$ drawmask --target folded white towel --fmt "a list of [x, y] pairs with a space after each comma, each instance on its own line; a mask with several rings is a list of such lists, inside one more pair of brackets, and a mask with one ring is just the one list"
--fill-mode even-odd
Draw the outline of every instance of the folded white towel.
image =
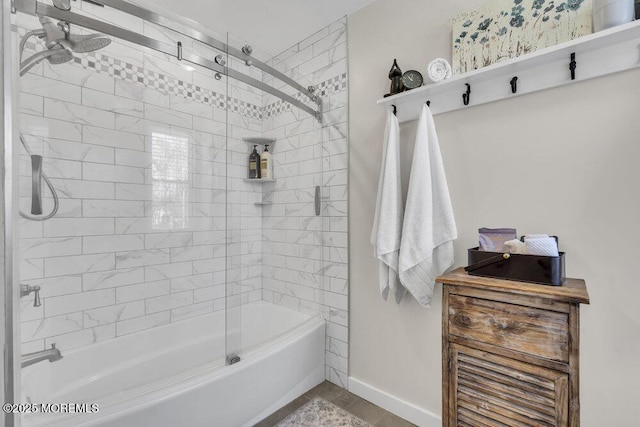
[[441, 81], [452, 77], [452, 69], [450, 64], [443, 58], [436, 58], [429, 63], [427, 68], [429, 77], [432, 82], [436, 83]]
[[371, 237], [371, 242], [374, 246], [374, 254], [380, 261], [379, 276], [380, 292], [386, 301], [390, 289], [398, 304], [406, 293], [406, 289], [401, 285], [398, 275], [398, 264], [403, 218], [403, 210], [401, 186], [399, 144], [399, 125], [396, 116], [388, 109], [382, 156], [382, 163], [379, 182], [374, 222]]
[[528, 237], [524, 239], [525, 241], [526, 254], [530, 255], [549, 256], [559, 256], [558, 247], [555, 239], [551, 237], [532, 238]]
[[526, 248], [525, 243], [517, 239], [513, 239], [506, 242], [504, 244], [509, 252], [509, 253], [514, 254], [526, 254]]
[[528, 239], [544, 238], [548, 238], [550, 237], [546, 234], [529, 234], [525, 235], [525, 241]]
[[446, 271], [454, 262], [453, 242], [457, 237], [457, 231], [433, 118], [429, 108], [424, 104], [418, 123], [405, 215], [403, 223], [399, 265], [401, 282], [422, 306], [429, 306], [435, 286], [435, 278]]

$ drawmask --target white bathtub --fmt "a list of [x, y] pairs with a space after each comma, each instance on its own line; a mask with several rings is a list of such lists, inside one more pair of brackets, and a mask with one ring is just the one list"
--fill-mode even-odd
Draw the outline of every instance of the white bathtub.
[[242, 342], [242, 361], [231, 366], [224, 366], [224, 311], [129, 335], [63, 353], [63, 359], [54, 363], [42, 362], [23, 369], [23, 400], [35, 403], [99, 403], [99, 412], [88, 414], [33, 414], [23, 416], [22, 426], [89, 426], [148, 427], [177, 426], [238, 427], [251, 425], [324, 380], [325, 324], [320, 317], [313, 317], [266, 302], [256, 302], [242, 306], [241, 338]]

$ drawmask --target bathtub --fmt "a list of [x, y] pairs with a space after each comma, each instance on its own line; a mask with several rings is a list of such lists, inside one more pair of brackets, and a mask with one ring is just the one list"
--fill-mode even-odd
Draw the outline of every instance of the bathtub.
[[39, 426], [65, 427], [76, 426], [160, 427], [165, 426], [198, 427], [231, 427], [250, 426], [324, 380], [325, 323], [320, 316], [314, 317], [266, 302], [260, 301], [242, 306], [241, 337], [242, 342], [241, 363], [225, 366], [225, 347], [224, 312], [218, 312], [140, 332], [63, 353], [63, 359], [54, 363], [42, 362], [22, 370], [23, 401], [37, 404], [56, 403], [99, 404], [99, 412], [78, 414], [29, 414], [23, 416], [22, 425], [26, 427]]

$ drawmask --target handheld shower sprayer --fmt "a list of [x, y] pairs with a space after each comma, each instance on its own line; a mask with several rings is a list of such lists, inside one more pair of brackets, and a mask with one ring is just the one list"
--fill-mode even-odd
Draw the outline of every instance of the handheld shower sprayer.
[[20, 63], [20, 76], [22, 76], [35, 66], [45, 59], [54, 65], [65, 63], [73, 60], [73, 53], [86, 53], [96, 51], [107, 46], [111, 43], [111, 39], [101, 34], [97, 33], [85, 35], [71, 34], [69, 23], [60, 20], [56, 26], [49, 18], [44, 17], [40, 17], [41, 29], [31, 31], [24, 36], [20, 44], [20, 56], [21, 58], [27, 41], [30, 37], [35, 36], [44, 39], [47, 50], [42, 51], [35, 54]]
[[[110, 44], [112, 40], [101, 34], [80, 35], [71, 33], [69, 23], [61, 20], [56, 24], [47, 17], [39, 17], [42, 28], [28, 32], [21, 40], [19, 48], [20, 58], [20, 76], [22, 76], [39, 63], [46, 59], [51, 65], [62, 64], [74, 59], [73, 53], [84, 53], [96, 51]], [[58, 196], [51, 182], [42, 169], [43, 160], [42, 156], [32, 154], [22, 134], [19, 139], [31, 158], [32, 166], [32, 201], [30, 214], [19, 212], [22, 217], [34, 221], [43, 221], [51, 218], [57, 213], [59, 206]], [[27, 40], [34, 36], [43, 39], [46, 49], [38, 52], [23, 61], [22, 56], [25, 49]], [[42, 180], [51, 192], [54, 204], [52, 210], [47, 214], [43, 214], [42, 207]], [[60, 10], [70, 10], [70, 0], [53, 0], [54, 6]]]

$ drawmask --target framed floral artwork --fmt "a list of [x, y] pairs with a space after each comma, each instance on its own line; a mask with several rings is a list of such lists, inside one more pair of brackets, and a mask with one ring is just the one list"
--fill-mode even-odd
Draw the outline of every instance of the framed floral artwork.
[[592, 33], [592, 0], [492, 0], [485, 5], [474, 10], [463, 13], [452, 20], [453, 49], [452, 58], [454, 74], [464, 73], [508, 59], [516, 57], [550, 46]]

